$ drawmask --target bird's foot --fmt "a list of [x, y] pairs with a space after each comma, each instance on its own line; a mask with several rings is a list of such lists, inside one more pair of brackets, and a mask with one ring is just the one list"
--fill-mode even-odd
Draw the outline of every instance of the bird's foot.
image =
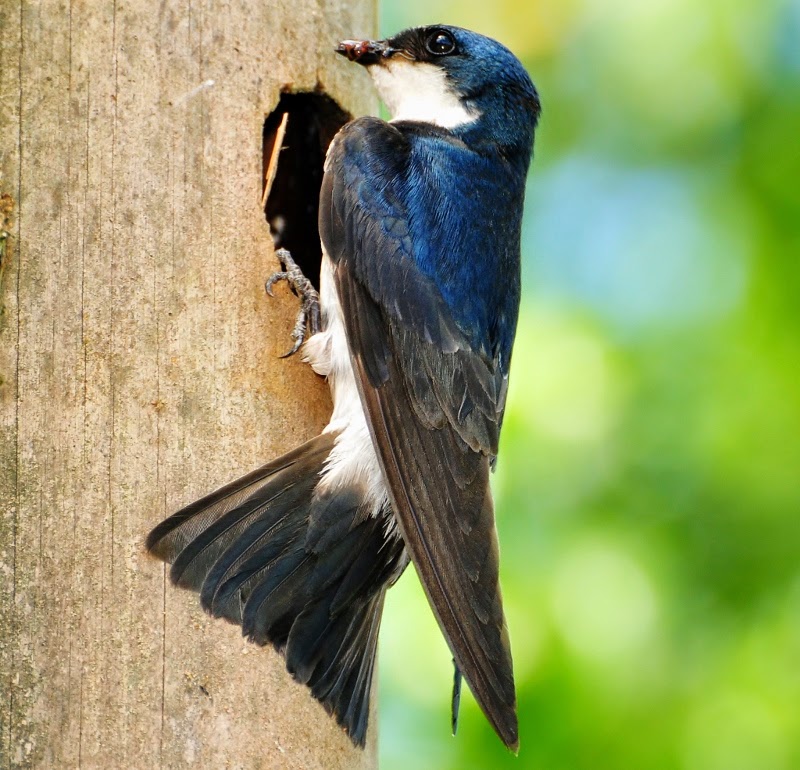
[[272, 274], [265, 283], [266, 293], [273, 297], [272, 288], [278, 281], [285, 280], [293, 291], [301, 300], [301, 307], [291, 334], [293, 345], [291, 349], [280, 357], [288, 357], [297, 352], [307, 337], [314, 336], [320, 329], [320, 305], [319, 294], [310, 281], [305, 276], [293, 259], [289, 251], [285, 249], [277, 249], [276, 256], [280, 262], [283, 270]]

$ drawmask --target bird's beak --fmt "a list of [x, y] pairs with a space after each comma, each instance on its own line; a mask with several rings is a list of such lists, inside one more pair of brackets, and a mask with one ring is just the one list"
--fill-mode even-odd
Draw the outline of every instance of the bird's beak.
[[349, 40], [345, 40], [340, 42], [335, 50], [350, 60], [366, 66], [373, 65], [401, 51], [388, 45], [387, 41]]

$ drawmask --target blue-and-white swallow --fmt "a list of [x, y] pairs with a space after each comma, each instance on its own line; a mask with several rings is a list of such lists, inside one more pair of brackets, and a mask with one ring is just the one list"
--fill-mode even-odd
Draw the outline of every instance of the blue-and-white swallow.
[[453, 657], [488, 719], [507, 747], [518, 749], [518, 733], [511, 653], [498, 580], [498, 546], [489, 478], [498, 451], [520, 295], [520, 237], [524, 190], [541, 102], [519, 59], [495, 40], [451, 25], [412, 28], [384, 41], [343, 40], [336, 51], [367, 68], [392, 116], [388, 122], [374, 117], [355, 118], [337, 133], [328, 151], [320, 198], [319, 227], [323, 253], [319, 298], [285, 253], [286, 276], [303, 294], [310, 335], [301, 349], [315, 371], [329, 379], [334, 411], [323, 433], [282, 457], [177, 512], [149, 534], [148, 550], [170, 563], [173, 583], [199, 591], [207, 611], [242, 625], [244, 634], [257, 644], [271, 644], [285, 655], [288, 671], [307, 686], [359, 746], [365, 742], [378, 631], [386, 592], [412, 560]]

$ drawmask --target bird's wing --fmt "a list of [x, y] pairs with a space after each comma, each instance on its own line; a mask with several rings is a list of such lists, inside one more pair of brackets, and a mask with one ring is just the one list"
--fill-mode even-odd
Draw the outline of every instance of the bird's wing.
[[397, 128], [373, 118], [362, 118], [342, 130], [329, 152], [320, 200], [320, 232], [325, 250], [334, 264], [334, 279], [342, 309], [353, 363], [374, 444], [385, 476], [400, 529], [435, 614], [457, 662], [488, 719], [509, 748], [517, 748], [517, 720], [511, 655], [498, 580], [498, 547], [489, 482], [490, 464], [495, 455], [505, 398], [505, 376], [497, 362], [478, 352], [454, 319], [436, 284], [417, 268], [400, 183], [410, 148], [406, 137]]

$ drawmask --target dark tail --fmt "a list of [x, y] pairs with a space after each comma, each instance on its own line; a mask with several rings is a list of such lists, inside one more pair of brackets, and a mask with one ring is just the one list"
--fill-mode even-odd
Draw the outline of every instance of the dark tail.
[[288, 669], [295, 679], [309, 686], [313, 694], [346, 730], [355, 744], [364, 746], [376, 647], [386, 588], [404, 567], [403, 544], [398, 537], [386, 534], [383, 517], [370, 516], [361, 506], [362, 497], [357, 489], [340, 490], [330, 495], [313, 494], [325, 461], [333, 446], [335, 434], [322, 434], [284, 456], [175, 513], [149, 533], [146, 546], [153, 555], [172, 564], [170, 575], [174, 584], [200, 592], [202, 606], [213, 615], [242, 625], [246, 637], [260, 645], [270, 643], [285, 655]]

